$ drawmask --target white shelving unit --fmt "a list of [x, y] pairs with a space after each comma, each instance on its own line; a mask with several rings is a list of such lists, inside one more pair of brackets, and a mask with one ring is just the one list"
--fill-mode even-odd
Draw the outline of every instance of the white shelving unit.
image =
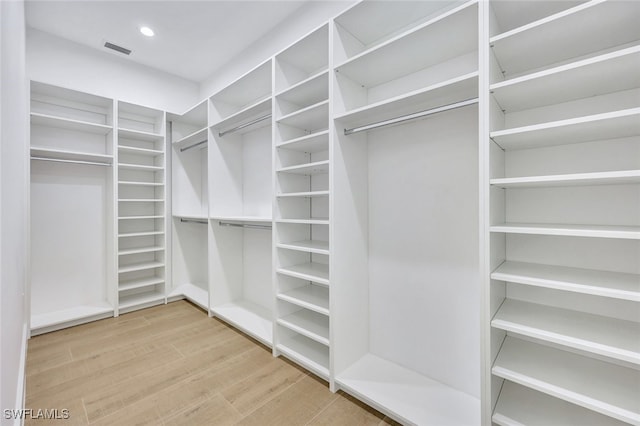
[[274, 102], [273, 132], [274, 148], [274, 226], [275, 330], [274, 356], [282, 355], [301, 365], [326, 380], [330, 380], [330, 320], [329, 297], [330, 293], [329, 202], [331, 194], [329, 183], [330, 160], [329, 155], [329, 25], [325, 24], [309, 33], [277, 55], [274, 60], [276, 73], [274, 80], [276, 94]]
[[117, 261], [119, 314], [166, 302], [166, 291], [170, 267], [166, 248], [169, 226], [166, 202], [166, 172], [167, 164], [165, 134], [166, 114], [162, 111], [118, 101], [118, 150], [117, 154], [118, 190], [117, 194], [118, 206], [118, 263]]
[[640, 424], [640, 375], [640, 333], [639, 300], [640, 206], [638, 200], [640, 161], [640, 96], [640, 30], [636, 24], [640, 11], [639, 3], [617, 1], [559, 2], [551, 6], [538, 6], [538, 2], [521, 2], [524, 8], [539, 11], [528, 19], [516, 18], [508, 4], [495, 1], [490, 4], [492, 16], [489, 40], [489, 118], [487, 178], [490, 212], [487, 219], [489, 264], [488, 288], [490, 325], [487, 364], [492, 374], [485, 409], [495, 424]]
[[172, 286], [168, 294], [168, 301], [185, 298], [208, 312], [209, 305], [208, 242], [209, 237], [208, 216], [209, 211], [208, 194], [208, 143], [209, 139], [208, 120], [208, 101], [205, 100], [181, 115], [168, 114], [168, 132], [171, 136], [171, 189], [172, 211], [171, 242]]
[[32, 335], [43, 333], [113, 315], [116, 302], [110, 283], [114, 278], [111, 266], [113, 262], [114, 206], [113, 200], [114, 186], [114, 105], [113, 100], [33, 81], [31, 85], [31, 150], [30, 182], [31, 308], [30, 326]]
[[209, 210], [209, 251], [210, 273], [209, 309], [211, 314], [229, 323], [267, 346], [273, 346], [273, 313], [271, 259], [272, 192], [271, 183], [271, 154], [272, 62], [268, 60], [209, 98], [210, 141], [209, 146], [209, 197], [212, 201]]
[[451, 2], [412, 2], [401, 6], [390, 2], [361, 2], [336, 19], [332, 104], [333, 125], [330, 133], [332, 190], [331, 195], [331, 323], [332, 367], [336, 388], [344, 390], [403, 424], [446, 425], [479, 424], [481, 391], [478, 342], [481, 337], [476, 325], [481, 303], [478, 247], [473, 243], [479, 234], [477, 220], [478, 102], [479, 92], [478, 46], [479, 6], [477, 2]]

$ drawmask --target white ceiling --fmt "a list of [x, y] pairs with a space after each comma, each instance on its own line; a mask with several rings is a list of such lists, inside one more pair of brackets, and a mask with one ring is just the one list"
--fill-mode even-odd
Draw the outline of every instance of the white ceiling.
[[[114, 52], [104, 47], [105, 40], [132, 50], [129, 58], [133, 61], [183, 77], [196, 82], [201, 82], [243, 50], [262, 37], [309, 0], [249, 1], [210, 0], [206, 1], [99, 1], [92, 0], [78, 1], [28, 0], [26, 4], [26, 20], [28, 26], [79, 43], [109, 52]], [[150, 39], [139, 32], [139, 27], [145, 25], [151, 27], [156, 35]]]

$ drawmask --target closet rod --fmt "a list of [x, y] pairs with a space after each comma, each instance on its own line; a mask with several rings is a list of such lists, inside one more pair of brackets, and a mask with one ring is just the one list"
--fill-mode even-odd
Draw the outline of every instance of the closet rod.
[[246, 224], [242, 224], [227, 222], [220, 221], [218, 222], [219, 226], [237, 227], [255, 229], [272, 229], [272, 225], [264, 225]]
[[204, 220], [188, 219], [181, 218], [180, 221], [183, 223], [192, 223], [203, 224], [207, 224], [208, 222]]
[[107, 166], [111, 166], [111, 164], [109, 163], [96, 162], [77, 160], [70, 160], [51, 158], [32, 156], [31, 155], [31, 160], [46, 161], [59, 162], [66, 163], [81, 164], [90, 165]]
[[344, 135], [349, 135], [360, 132], [374, 129], [411, 120], [431, 115], [450, 110], [459, 108], [478, 103], [479, 99], [478, 98], [474, 98], [463, 101], [438, 107], [423, 111], [402, 116], [353, 128], [344, 130]]
[[257, 123], [271, 118], [272, 116], [271, 114], [267, 114], [267, 115], [257, 118], [256, 119], [246, 123], [237, 126], [231, 129], [221, 132], [218, 133], [219, 137], [222, 137], [226, 135], [237, 131], [250, 126]]
[[206, 143], [209, 141], [205, 139], [205, 140], [202, 141], [189, 146], [188, 147], [180, 148], [180, 152], [183, 152]]

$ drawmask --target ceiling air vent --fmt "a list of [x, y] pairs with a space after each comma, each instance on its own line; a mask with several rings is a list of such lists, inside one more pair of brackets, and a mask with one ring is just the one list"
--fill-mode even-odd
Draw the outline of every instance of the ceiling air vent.
[[105, 42], [104, 46], [107, 48], [111, 49], [124, 54], [128, 56], [131, 52], [131, 50], [117, 45], [109, 42]]

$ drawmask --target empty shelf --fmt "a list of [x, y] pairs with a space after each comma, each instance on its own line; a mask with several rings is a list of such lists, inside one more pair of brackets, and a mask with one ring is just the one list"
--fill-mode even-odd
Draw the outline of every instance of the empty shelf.
[[162, 215], [149, 215], [147, 216], [122, 216], [117, 219], [120, 220], [136, 220], [155, 219], [162, 219], [165, 217]]
[[146, 270], [159, 268], [164, 267], [164, 263], [160, 262], [146, 262], [137, 264], [122, 266], [118, 268], [118, 273], [126, 273], [130, 272]]
[[177, 287], [169, 293], [168, 298], [177, 297], [183, 297], [199, 306], [203, 309], [208, 310], [209, 300], [209, 292], [205, 288], [208, 286], [205, 284], [199, 284], [185, 283]]
[[119, 162], [118, 167], [122, 169], [134, 170], [143, 171], [162, 171], [165, 169], [161, 166], [155, 166], [136, 164], [120, 163]]
[[493, 423], [502, 426], [518, 426], [523, 425], [536, 426], [563, 425], [598, 426], [623, 426], [627, 424], [584, 408], [527, 388], [511, 382], [507, 381], [503, 384], [492, 418]]
[[302, 307], [325, 315], [329, 315], [329, 292], [328, 288], [309, 284], [305, 286], [277, 294], [277, 298]]
[[320, 161], [311, 163], [307, 163], [293, 166], [285, 167], [278, 169], [277, 172], [282, 173], [289, 173], [305, 175], [324, 174], [329, 173], [329, 160]]
[[131, 181], [119, 181], [118, 183], [119, 185], [138, 186], [147, 186], [151, 187], [162, 186], [165, 184], [163, 183], [151, 182]]
[[497, 186], [503, 188], [517, 188], [540, 187], [563, 186], [576, 186], [626, 184], [633, 184], [640, 183], [640, 170], [628, 170], [624, 171], [598, 172], [558, 175], [536, 176], [508, 178], [498, 178], [490, 180], [491, 185]]
[[328, 99], [328, 72], [326, 69], [321, 72], [294, 85], [283, 91], [276, 96], [278, 100], [283, 100], [294, 105], [311, 105], [319, 103]]
[[507, 336], [492, 369], [492, 373], [497, 376], [614, 418], [623, 421], [636, 424], [640, 423], [640, 407], [638, 403], [638, 391], [640, 383], [640, 371], [522, 340]]
[[153, 277], [151, 278], [145, 278], [129, 280], [119, 282], [118, 289], [119, 292], [135, 289], [149, 287], [165, 283], [164, 278], [158, 277]]
[[329, 265], [317, 263], [306, 263], [284, 267], [277, 268], [277, 273], [298, 278], [315, 282], [320, 284], [329, 285]]
[[[258, 101], [223, 119], [211, 126], [211, 128], [215, 130], [216, 137], [220, 133], [250, 122], [255, 119], [266, 116], [266, 115], [271, 113], [271, 96]], [[259, 128], [264, 127], [271, 124], [271, 119], [266, 119], [249, 126], [238, 130], [237, 133], [242, 133]]]
[[161, 141], [164, 139], [164, 135], [159, 133], [149, 132], [132, 129], [118, 128], [118, 134], [119, 138], [131, 139], [136, 140], [153, 142], [156, 141]]
[[173, 141], [172, 145], [179, 148], [186, 147], [191, 145], [197, 143], [208, 140], [208, 128], [203, 128], [188, 135], [176, 141]]
[[328, 130], [323, 130], [308, 135], [284, 141], [276, 145], [277, 148], [280, 148], [305, 152], [314, 153], [328, 150]]
[[506, 224], [494, 225], [490, 226], [490, 232], [541, 235], [571, 236], [580, 237], [611, 238], [620, 239], [640, 239], [640, 227], [634, 226], [616, 226], [594, 225], [544, 224], [504, 223]]
[[306, 309], [302, 309], [298, 311], [281, 318], [278, 318], [277, 323], [282, 326], [294, 331], [315, 341], [324, 345], [329, 346], [329, 317]]
[[329, 225], [329, 220], [327, 219], [313, 218], [315, 219], [279, 219], [275, 221], [278, 223], [300, 224], [317, 225]]
[[305, 108], [304, 108], [282, 117], [276, 121], [277, 123], [286, 125], [311, 132], [327, 129], [329, 117], [329, 100], [325, 100]]
[[297, 241], [293, 242], [281, 243], [277, 244], [278, 248], [300, 251], [311, 253], [315, 253], [329, 255], [329, 243], [325, 241], [309, 240], [305, 240], [303, 241]]
[[325, 191], [312, 191], [304, 192], [286, 193], [282, 193], [277, 195], [278, 198], [294, 198], [298, 197], [305, 198], [311, 198], [327, 196], [329, 195], [329, 191], [327, 190]]
[[291, 337], [283, 339], [277, 346], [277, 350], [287, 357], [298, 363], [324, 379], [329, 380], [329, 348], [306, 337], [301, 335], [295, 335]]
[[499, 266], [491, 275], [491, 279], [555, 289], [640, 302], [640, 275], [614, 272], [584, 269], [559, 266], [507, 261]]
[[271, 223], [272, 221], [271, 217], [257, 216], [224, 216], [212, 215], [210, 219], [222, 221], [237, 222], [244, 222], [253, 223], [251, 222], [260, 223]]
[[164, 154], [164, 151], [160, 150], [141, 148], [132, 146], [124, 145], [118, 145], [118, 149], [119, 151], [133, 154], [149, 156], [153, 157]]
[[112, 131], [113, 127], [108, 125], [78, 120], [33, 112], [30, 113], [30, 120], [32, 125], [38, 125], [82, 132], [106, 135]]
[[95, 162], [107, 164], [112, 164], [113, 160], [113, 156], [104, 154], [93, 153], [77, 151], [66, 150], [32, 146], [30, 150], [31, 156], [54, 159], [58, 159], [74, 161], [82, 161]]
[[516, 300], [506, 299], [499, 309], [491, 322], [491, 327], [588, 352], [640, 365], [640, 324], [633, 322], [618, 319]]
[[164, 199], [139, 199], [135, 198], [137, 199], [118, 199], [118, 202], [157, 202], [159, 203], [164, 202]]
[[127, 311], [133, 308], [161, 304], [165, 302], [165, 297], [163, 292], [158, 292], [154, 291], [152, 292], [138, 293], [124, 296], [120, 295], [119, 308], [120, 312]]
[[149, 236], [153, 236], [164, 235], [164, 231], [149, 231], [145, 232], [141, 232], [129, 233], [118, 234], [118, 238], [139, 237]]
[[148, 253], [162, 251], [164, 251], [164, 247], [160, 246], [150, 246], [152, 247], [147, 247], [135, 248], [125, 249], [118, 251], [118, 256], [129, 255]]
[[480, 417], [480, 400], [422, 375], [372, 354], [367, 354], [336, 377], [336, 381], [341, 388], [370, 405], [407, 424], [453, 426], [478, 424]]
[[239, 300], [229, 303], [211, 307], [211, 311], [213, 315], [220, 318], [268, 346], [272, 346], [273, 342], [273, 330], [272, 315], [268, 309], [254, 303], [244, 300]]
[[33, 331], [62, 324], [79, 321], [86, 319], [95, 319], [95, 317], [105, 317], [113, 315], [114, 308], [108, 302], [96, 302], [89, 304], [83, 305], [57, 311], [37, 314], [32, 314], [30, 324], [32, 332]]

